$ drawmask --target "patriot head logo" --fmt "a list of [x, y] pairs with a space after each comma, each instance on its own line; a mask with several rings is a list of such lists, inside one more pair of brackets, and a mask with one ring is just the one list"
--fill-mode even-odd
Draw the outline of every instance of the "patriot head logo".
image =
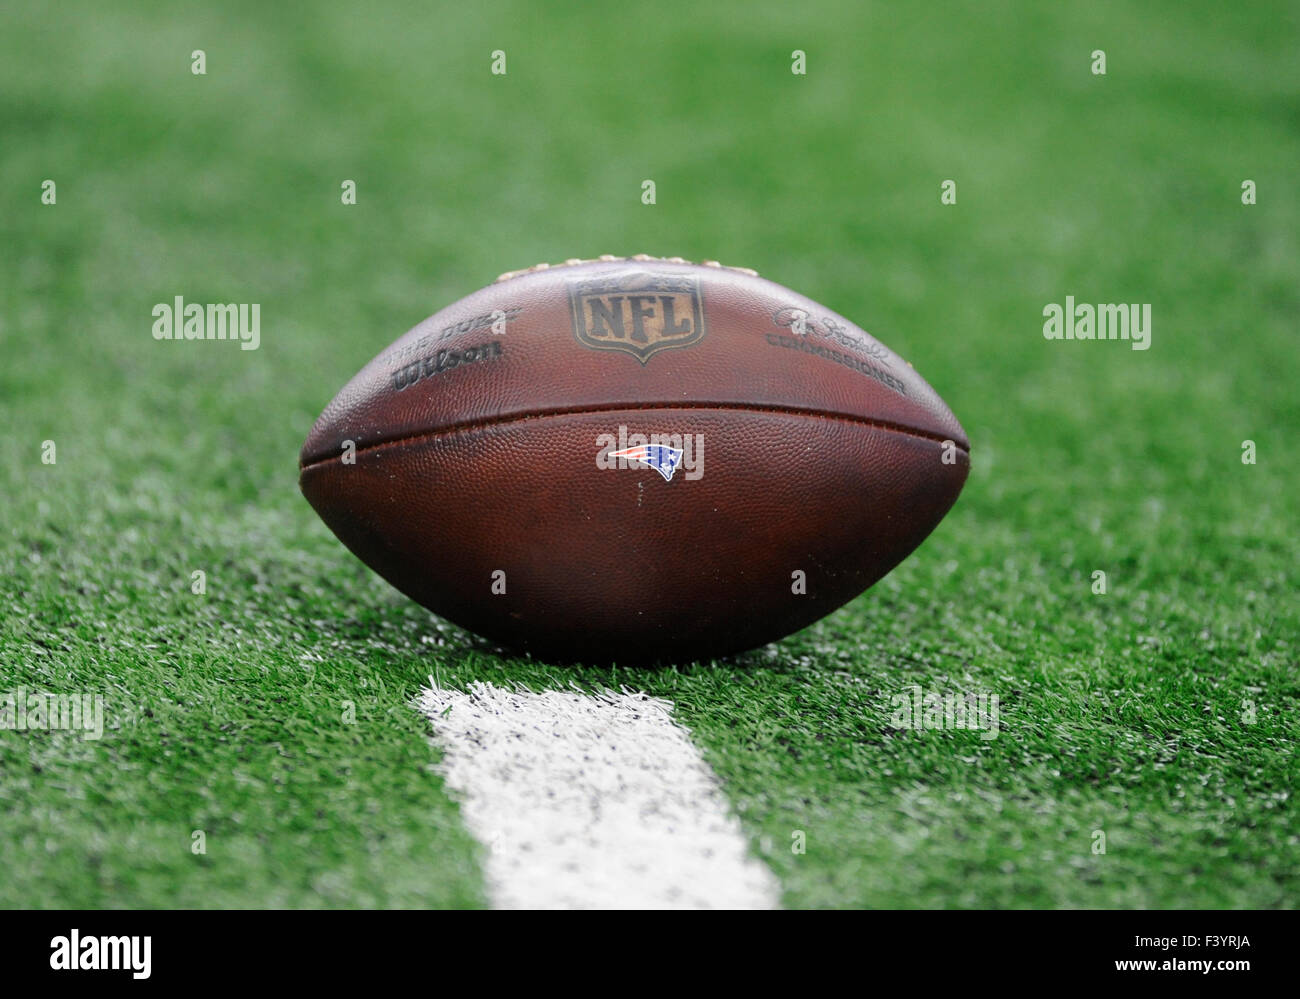
[[619, 458], [649, 467], [658, 472], [666, 481], [670, 481], [682, 461], [683, 450], [663, 445], [647, 444], [609, 452], [609, 458]]

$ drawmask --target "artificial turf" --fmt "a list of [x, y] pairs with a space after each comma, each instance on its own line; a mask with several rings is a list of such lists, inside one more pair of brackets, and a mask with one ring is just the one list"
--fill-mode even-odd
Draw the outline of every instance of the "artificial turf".
[[[478, 852], [433, 769], [438, 757], [411, 702], [422, 683], [627, 686], [672, 699], [792, 907], [1291, 907], [1300, 895], [1300, 826], [1292, 799], [1300, 686], [1297, 581], [1300, 272], [1295, 8], [1279, 2], [1232, 8], [1210, 3], [886, 6], [818, 3], [572, 7], [520, 3], [401, 7], [125, 4], [8, 5], [0, 16], [0, 426], [0, 688], [101, 693], [108, 727], [99, 742], [66, 732], [0, 732], [0, 906], [470, 906], [485, 904]], [[436, 619], [373, 576], [339, 545], [296, 492], [296, 450], [321, 407], [358, 367], [413, 323], [508, 269], [607, 252], [673, 254], [752, 267], [848, 315], [910, 360], [949, 403], [971, 436], [973, 474], [955, 509], [917, 553], [862, 598], [804, 633], [736, 659], [661, 670], [556, 667], [504, 655]], [[155, 341], [151, 308], [174, 298], [261, 303], [261, 346]], [[1065, 299], [1153, 304], [1153, 347], [1044, 340], [1043, 307]], [[988, 691], [1001, 698], [1000, 734], [892, 729], [890, 696], [916, 684], [928, 692]], [[807, 76], [790, 73], [792, 50], [808, 52]], [[488, 72], [496, 49], [508, 53], [507, 76]], [[339, 203], [345, 179], [358, 182], [358, 204]], [[206, 51], [207, 75], [190, 74], [192, 50]], [[1106, 75], [1089, 72], [1094, 48], [1107, 51]], [[57, 182], [57, 205], [40, 203], [43, 180]]]

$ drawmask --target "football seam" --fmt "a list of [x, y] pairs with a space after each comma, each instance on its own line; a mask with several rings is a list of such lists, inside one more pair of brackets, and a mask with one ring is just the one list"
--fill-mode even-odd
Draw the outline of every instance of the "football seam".
[[[647, 403], [643, 404], [625, 404], [520, 413], [495, 418], [479, 419], [374, 442], [356, 448], [356, 455], [382, 448], [464, 432], [470, 430], [540, 419], [596, 414], [600, 413], [651, 410], [702, 410], [726, 412], [745, 412], [778, 415], [791, 415], [851, 423], [939, 443], [951, 442], [969, 458], [969, 445], [957, 441], [954, 437], [921, 430], [890, 422], [796, 407], [766, 406], [750, 406], [739, 404], [696, 403]], [[300, 472], [304, 473], [315, 467], [341, 460], [341, 454], [300, 462]]]

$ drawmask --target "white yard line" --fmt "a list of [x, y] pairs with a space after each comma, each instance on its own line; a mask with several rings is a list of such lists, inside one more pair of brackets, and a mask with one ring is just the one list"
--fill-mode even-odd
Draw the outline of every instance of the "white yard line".
[[715, 776], [702, 760], [685, 730], [673, 721], [669, 702], [636, 693], [520, 692], [476, 682], [468, 692], [431, 688], [422, 693], [418, 705], [429, 717], [444, 757], [440, 770], [460, 801], [462, 816], [471, 832], [486, 846], [485, 871], [491, 903], [498, 908], [775, 908], [780, 891], [769, 869], [749, 855], [746, 838], [728, 808]]

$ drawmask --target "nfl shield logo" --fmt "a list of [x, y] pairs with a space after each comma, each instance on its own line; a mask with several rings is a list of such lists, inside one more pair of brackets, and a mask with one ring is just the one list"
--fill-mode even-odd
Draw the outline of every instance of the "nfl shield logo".
[[698, 278], [690, 275], [653, 274], [637, 269], [594, 278], [574, 280], [568, 288], [575, 335], [580, 343], [592, 349], [624, 351], [636, 357], [644, 365], [655, 352], [670, 348], [689, 346], [699, 341], [705, 334], [701, 293]]

